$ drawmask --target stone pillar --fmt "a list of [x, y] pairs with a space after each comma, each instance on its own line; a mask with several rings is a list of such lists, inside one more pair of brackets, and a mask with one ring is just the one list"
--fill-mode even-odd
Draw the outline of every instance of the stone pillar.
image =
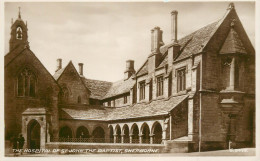
[[143, 143], [143, 139], [142, 138], [143, 134], [139, 134], [139, 143], [142, 144]]
[[133, 141], [133, 134], [131, 134], [129, 135], [130, 143], [131, 145]]
[[146, 81], [145, 84], [145, 101], [148, 102], [149, 102], [149, 97], [150, 89], [149, 91], [150, 87], [149, 89], [150, 86], [149, 82]]
[[194, 121], [193, 114], [193, 106], [194, 102], [193, 104], [193, 99], [189, 99], [188, 102], [188, 138], [189, 140], [193, 140], [194, 131], [193, 122]]
[[112, 135], [114, 136], [114, 143], [118, 142], [117, 141], [117, 134]]
[[153, 144], [154, 134], [150, 134], [149, 137], [150, 135], [150, 144]]
[[235, 57], [233, 57], [232, 60], [230, 67], [230, 84], [229, 88], [230, 90], [234, 90], [235, 84]]
[[166, 141], [166, 129], [163, 129], [162, 136], [163, 143], [164, 142]]
[[121, 134], [121, 143], [124, 143], [124, 134]]

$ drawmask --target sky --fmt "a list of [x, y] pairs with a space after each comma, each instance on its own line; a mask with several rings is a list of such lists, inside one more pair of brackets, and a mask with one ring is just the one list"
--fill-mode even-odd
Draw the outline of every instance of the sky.
[[[200, 28], [205, 26], [222, 18], [226, 12], [229, 2], [138, 2], [110, 3], [78, 2], [25, 2], [21, 3], [13, 2], [5, 2], [5, 40], [5, 53], [9, 52], [9, 46], [11, 19], [15, 21], [18, 16], [18, 7], [21, 7], [21, 13], [22, 19], [28, 23], [28, 32], [30, 48], [51, 74], [54, 74], [57, 65], [56, 60], [62, 58], [64, 68], [71, 59], [77, 70], [78, 68], [78, 63], [84, 63], [84, 77], [91, 79], [104, 80], [113, 82], [124, 78], [124, 71], [126, 67], [126, 60], [131, 59], [135, 61], [135, 67], [136, 71], [142, 66], [150, 53], [150, 47], [151, 29], [158, 25], [163, 31], [163, 40], [165, 44], [170, 43], [170, 37], [171, 19], [170, 12], [173, 10], [178, 10], [178, 39], [193, 32]], [[255, 2], [235, 2], [235, 7], [239, 17], [254, 47], [255, 45]]]

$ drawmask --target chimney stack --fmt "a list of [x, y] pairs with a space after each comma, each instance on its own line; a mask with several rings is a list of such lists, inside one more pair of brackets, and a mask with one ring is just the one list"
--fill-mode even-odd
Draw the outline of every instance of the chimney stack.
[[78, 63], [79, 67], [79, 75], [82, 76], [83, 76], [83, 63]]
[[55, 72], [56, 72], [61, 69], [62, 69], [62, 59], [60, 58], [58, 59], [57, 60], [57, 68]]
[[126, 69], [124, 73], [124, 80], [126, 80], [130, 78], [133, 74], [135, 74], [134, 64], [134, 60], [127, 60], [126, 63]]
[[178, 42], [177, 35], [177, 19], [178, 11], [175, 10], [171, 12], [171, 40], [175, 42], [176, 44]]
[[155, 27], [155, 28], [151, 30], [151, 51], [154, 52], [159, 52], [160, 47], [163, 45], [164, 45], [162, 38], [163, 31], [159, 29], [161, 28], [159, 27]]

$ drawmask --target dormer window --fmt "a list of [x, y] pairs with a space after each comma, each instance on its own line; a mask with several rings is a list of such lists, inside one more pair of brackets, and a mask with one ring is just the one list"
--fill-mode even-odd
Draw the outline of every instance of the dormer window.
[[17, 96], [23, 97], [24, 96], [35, 97], [36, 89], [36, 79], [35, 75], [28, 69], [26, 68], [18, 75], [17, 82]]

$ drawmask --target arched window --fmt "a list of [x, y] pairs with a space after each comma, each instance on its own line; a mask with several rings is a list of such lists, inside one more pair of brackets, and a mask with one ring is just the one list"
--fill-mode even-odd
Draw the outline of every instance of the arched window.
[[22, 35], [23, 37], [22, 32], [22, 28], [21, 27], [17, 27], [16, 32], [16, 39], [22, 40]]
[[34, 74], [29, 69], [25, 68], [18, 76], [17, 81], [17, 95], [20, 96], [26, 96], [35, 97], [36, 89], [36, 78]]
[[82, 97], [78, 96], [78, 103], [81, 103], [81, 98]]

